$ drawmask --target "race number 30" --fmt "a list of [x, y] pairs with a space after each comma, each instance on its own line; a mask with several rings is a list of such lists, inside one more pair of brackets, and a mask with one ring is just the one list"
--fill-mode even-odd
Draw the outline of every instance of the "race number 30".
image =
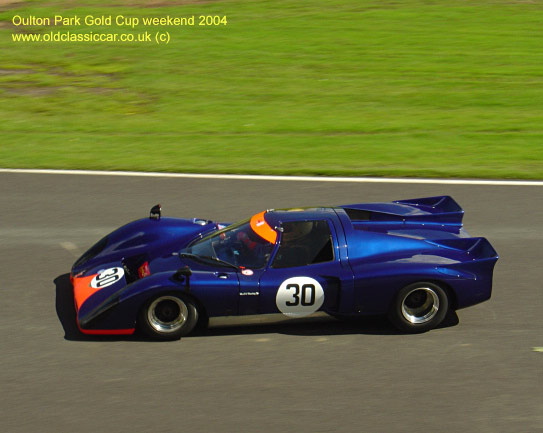
[[99, 289], [109, 286], [115, 283], [119, 280], [124, 276], [124, 272], [123, 268], [117, 267], [104, 270], [95, 276], [92, 280], [90, 284], [92, 288]]
[[324, 301], [324, 292], [322, 287], [318, 281], [309, 277], [292, 277], [282, 282], [277, 292], [276, 299], [277, 308], [284, 314], [290, 317], [302, 317], [313, 313], [321, 307]]

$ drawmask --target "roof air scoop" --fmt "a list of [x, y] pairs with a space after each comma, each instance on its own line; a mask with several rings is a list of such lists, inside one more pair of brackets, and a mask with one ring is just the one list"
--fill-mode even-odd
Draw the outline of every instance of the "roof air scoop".
[[149, 218], [152, 219], [156, 220], [160, 220], [161, 216], [161, 206], [162, 205], [158, 204], [154, 206], [153, 206], [150, 211], [150, 215]]

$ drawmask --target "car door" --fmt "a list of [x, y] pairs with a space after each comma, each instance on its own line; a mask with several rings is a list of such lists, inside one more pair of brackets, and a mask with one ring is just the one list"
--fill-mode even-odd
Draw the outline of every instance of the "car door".
[[334, 312], [338, 310], [340, 299], [340, 290], [343, 285], [352, 284], [352, 272], [349, 267], [342, 266], [340, 259], [338, 237], [332, 221], [325, 219], [320, 220], [284, 222], [282, 226], [283, 231], [281, 235], [275, 252], [266, 270], [262, 272], [260, 279], [258, 303], [260, 314], [282, 313], [288, 317], [304, 317], [320, 310], [328, 312]]
[[192, 273], [190, 277], [188, 290], [197, 298], [202, 302], [209, 317], [222, 316], [237, 315], [239, 310], [239, 290], [240, 286], [237, 270], [230, 267], [222, 266], [191, 259], [185, 259], [187, 264], [190, 266]]

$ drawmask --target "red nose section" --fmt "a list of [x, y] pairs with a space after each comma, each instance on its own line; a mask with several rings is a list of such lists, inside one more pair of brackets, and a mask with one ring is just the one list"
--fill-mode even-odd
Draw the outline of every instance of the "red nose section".
[[[71, 281], [73, 286], [74, 300], [76, 311], [77, 314], [85, 301], [95, 293], [101, 289], [98, 289], [91, 287], [91, 282], [97, 274], [96, 274], [84, 277], [76, 277], [70, 276]], [[78, 316], [76, 313], [77, 321], [77, 326], [82, 333], [92, 335], [130, 335], [135, 332], [135, 328], [123, 329], [84, 329], [80, 327]]]
[[86, 300], [100, 289], [96, 289], [91, 287], [91, 282], [96, 275], [96, 274], [84, 277], [77, 277], [72, 279], [72, 282], [74, 290], [74, 300], [77, 312], [81, 307], [81, 306]]

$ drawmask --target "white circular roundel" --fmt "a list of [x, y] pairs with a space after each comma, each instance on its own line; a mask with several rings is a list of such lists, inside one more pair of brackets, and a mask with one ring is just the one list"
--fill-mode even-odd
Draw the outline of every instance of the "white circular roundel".
[[276, 297], [276, 304], [278, 309], [284, 314], [290, 317], [301, 317], [309, 315], [317, 311], [322, 305], [324, 301], [324, 292], [320, 283], [313, 278], [300, 276], [302, 277], [293, 277], [283, 281], [278, 289]]
[[91, 281], [90, 286], [95, 289], [101, 289], [105, 287], [109, 286], [115, 283], [121, 279], [124, 275], [124, 269], [119, 267], [111, 268], [102, 271], [97, 274]]

